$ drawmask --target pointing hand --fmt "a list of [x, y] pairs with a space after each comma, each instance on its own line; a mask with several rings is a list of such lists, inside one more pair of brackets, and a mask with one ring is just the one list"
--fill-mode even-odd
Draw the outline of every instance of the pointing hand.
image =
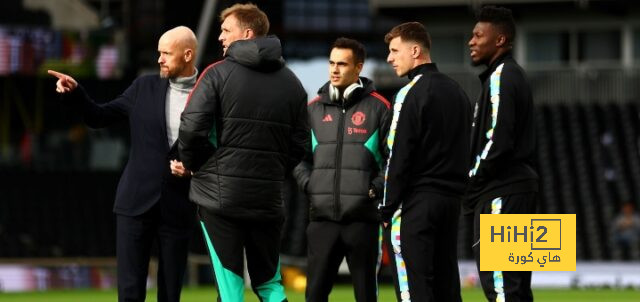
[[72, 91], [78, 86], [77, 81], [70, 76], [53, 70], [48, 70], [47, 73], [59, 79], [56, 83], [56, 91], [59, 93], [67, 93]]

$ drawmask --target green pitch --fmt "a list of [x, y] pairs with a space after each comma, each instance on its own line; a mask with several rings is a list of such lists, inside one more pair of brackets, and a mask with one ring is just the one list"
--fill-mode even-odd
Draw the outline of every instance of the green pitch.
[[[536, 289], [534, 292], [535, 300], [543, 302], [571, 302], [596, 301], [619, 302], [640, 302], [640, 290], [595, 289], [583, 290], [546, 290]], [[74, 291], [53, 291], [26, 293], [0, 293], [0, 302], [66, 302], [70, 301], [79, 302], [110, 302], [117, 301], [115, 290], [100, 291], [96, 290], [76, 290]], [[182, 296], [182, 302], [214, 302], [217, 296], [213, 288], [184, 288]], [[347, 302], [354, 301], [351, 286], [336, 286], [330, 297], [331, 302]], [[464, 302], [478, 302], [485, 301], [480, 289], [464, 289], [461, 294]], [[385, 286], [380, 289], [379, 301], [383, 302], [390, 301], [395, 301], [393, 291], [390, 286]], [[292, 291], [287, 291], [287, 295], [290, 302], [304, 302], [304, 294]], [[256, 296], [250, 291], [246, 291], [245, 301], [257, 302]], [[152, 290], [148, 294], [147, 302], [156, 302], [156, 292]]]

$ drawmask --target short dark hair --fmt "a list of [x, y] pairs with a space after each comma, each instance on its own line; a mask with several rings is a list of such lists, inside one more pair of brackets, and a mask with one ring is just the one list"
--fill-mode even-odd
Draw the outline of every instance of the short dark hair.
[[220, 20], [224, 21], [228, 16], [233, 15], [237, 19], [239, 24], [242, 29], [251, 29], [257, 37], [263, 37], [268, 33], [270, 25], [267, 15], [254, 4], [250, 3], [244, 4], [237, 3], [223, 10], [220, 15]]
[[399, 36], [403, 41], [412, 41], [420, 44], [425, 50], [430, 50], [431, 46], [431, 38], [424, 25], [418, 22], [408, 22], [396, 26], [391, 29], [385, 36], [385, 43], [390, 43], [390, 41]]
[[352, 51], [354, 60], [356, 64], [359, 63], [364, 63], [366, 56], [366, 52], [364, 47], [362, 43], [361, 43], [356, 40], [343, 37], [336, 39], [332, 45], [332, 49], [334, 48], [345, 49], [349, 49]]
[[516, 33], [515, 22], [512, 13], [510, 9], [504, 7], [488, 6], [483, 6], [477, 13], [476, 18], [478, 22], [486, 22], [490, 23], [496, 27], [500, 33], [506, 37], [508, 44], [512, 44], [515, 38]]

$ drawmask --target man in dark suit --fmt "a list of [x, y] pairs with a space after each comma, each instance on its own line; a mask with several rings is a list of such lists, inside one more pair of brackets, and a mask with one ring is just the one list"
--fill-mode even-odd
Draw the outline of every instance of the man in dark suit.
[[146, 282], [152, 245], [157, 240], [159, 250], [158, 285], [158, 301], [179, 301], [187, 259], [189, 237], [196, 222], [195, 206], [188, 200], [189, 172], [170, 174], [169, 160], [173, 166], [182, 164], [177, 159], [176, 141], [180, 115], [185, 106], [187, 98], [196, 81], [197, 71], [194, 66], [197, 39], [189, 28], [181, 26], [165, 32], [158, 43], [160, 74], [139, 77], [120, 96], [109, 102], [97, 105], [80, 85], [69, 75], [50, 70], [49, 74], [57, 77], [56, 90], [68, 102], [83, 114], [85, 123], [92, 128], [101, 128], [128, 119], [131, 133], [131, 148], [128, 162], [118, 185], [114, 209], [117, 219], [117, 269], [119, 301], [144, 301], [146, 294]]

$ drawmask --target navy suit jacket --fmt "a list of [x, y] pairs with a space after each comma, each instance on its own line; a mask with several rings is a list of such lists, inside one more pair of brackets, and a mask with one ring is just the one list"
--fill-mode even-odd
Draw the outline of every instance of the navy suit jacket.
[[178, 158], [177, 145], [169, 146], [167, 136], [165, 106], [168, 80], [160, 78], [157, 74], [138, 77], [120, 96], [104, 104], [97, 104], [91, 99], [82, 86], [78, 86], [69, 96], [73, 101], [76, 107], [80, 109], [84, 117], [84, 121], [90, 128], [102, 128], [124, 120], [128, 118], [130, 130], [131, 144], [128, 161], [118, 185], [114, 207], [114, 213], [128, 216], [135, 216], [145, 213], [162, 198], [163, 202], [163, 208], [174, 212], [177, 219], [182, 220], [186, 223], [194, 218], [194, 205], [188, 200], [189, 178], [178, 178], [171, 175], [168, 161]]

